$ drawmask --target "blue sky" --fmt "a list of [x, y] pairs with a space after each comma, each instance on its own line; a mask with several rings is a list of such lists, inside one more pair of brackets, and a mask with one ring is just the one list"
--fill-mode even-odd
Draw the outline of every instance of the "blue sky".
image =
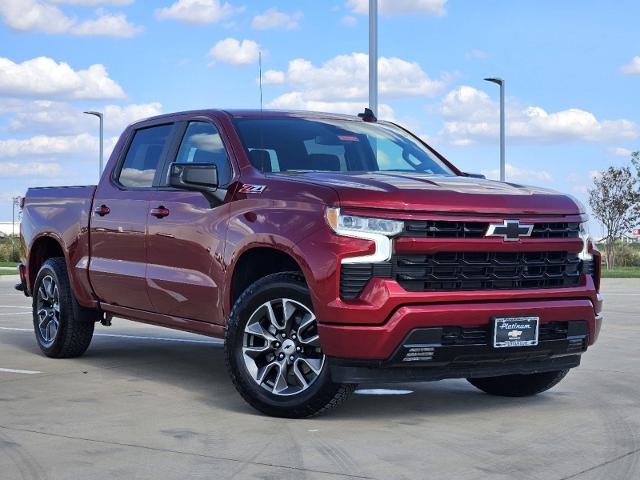
[[[11, 217], [10, 197], [36, 185], [96, 183], [97, 121], [79, 113], [88, 108], [105, 110], [108, 149], [127, 122], [156, 113], [207, 107], [259, 107], [257, 51], [263, 51], [264, 105], [277, 108], [304, 108], [356, 113], [367, 104], [367, 0], [296, 1], [184, 0], [5, 0], [0, 3], [0, 221]], [[637, 32], [640, 2], [631, 0], [605, 1], [410, 0], [381, 0], [380, 35], [381, 116], [403, 123], [465, 170], [493, 175], [498, 163], [498, 87], [481, 80], [488, 75], [506, 78], [508, 135], [507, 146], [508, 180], [546, 186], [573, 194], [584, 201], [594, 171], [628, 161], [630, 151], [640, 149], [640, 43]]]

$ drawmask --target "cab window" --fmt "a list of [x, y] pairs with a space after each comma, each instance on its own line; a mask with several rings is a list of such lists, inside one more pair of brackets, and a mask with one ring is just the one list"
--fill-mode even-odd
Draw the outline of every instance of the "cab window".
[[189, 122], [180, 146], [176, 159], [176, 163], [204, 163], [215, 164], [217, 168], [219, 184], [224, 185], [228, 184], [231, 180], [232, 172], [228, 156], [218, 130], [213, 124], [206, 122], [195, 121]]
[[125, 187], [138, 188], [148, 188], [153, 186], [154, 177], [166, 143], [170, 136], [173, 126], [172, 124], [166, 124], [137, 130], [131, 143], [128, 150], [117, 179], [120, 184]]

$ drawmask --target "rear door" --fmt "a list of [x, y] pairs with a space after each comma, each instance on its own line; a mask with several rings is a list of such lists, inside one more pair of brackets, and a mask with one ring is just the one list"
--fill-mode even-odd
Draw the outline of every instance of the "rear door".
[[[150, 207], [161, 214], [149, 215], [148, 232], [148, 257], [147, 278], [149, 295], [155, 312], [219, 324], [222, 320], [221, 284], [225, 274], [222, 265], [228, 207], [226, 200], [228, 187], [232, 182], [235, 174], [220, 126], [210, 119], [200, 118], [182, 124], [174, 154], [170, 155], [164, 168], [162, 182], [165, 187], [158, 190], [151, 200]], [[205, 196], [202, 192], [180, 190], [169, 187], [167, 181], [168, 165], [173, 161], [180, 163], [212, 163], [218, 167], [219, 188], [215, 196]]]
[[133, 130], [122, 157], [108, 177], [106, 172], [96, 191], [90, 225], [91, 258], [89, 268], [90, 281], [98, 298], [105, 303], [143, 310], [152, 310], [146, 284], [146, 233], [149, 214], [149, 195], [157, 186], [159, 171], [168, 148], [175, 124], [162, 124]]

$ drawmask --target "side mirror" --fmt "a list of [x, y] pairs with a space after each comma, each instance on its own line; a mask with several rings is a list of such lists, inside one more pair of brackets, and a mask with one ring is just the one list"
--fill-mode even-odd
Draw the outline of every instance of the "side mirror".
[[464, 172], [464, 175], [468, 177], [473, 178], [486, 179], [486, 176], [482, 174], [476, 173], [474, 173]]
[[181, 189], [208, 192], [212, 192], [216, 190], [218, 186], [218, 177], [216, 165], [207, 163], [171, 163], [169, 171], [169, 182], [170, 186]]

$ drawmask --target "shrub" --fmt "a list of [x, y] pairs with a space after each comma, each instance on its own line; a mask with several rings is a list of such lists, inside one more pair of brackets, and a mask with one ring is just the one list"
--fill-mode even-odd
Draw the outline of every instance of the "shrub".
[[[17, 238], [13, 239], [11, 237], [8, 237], [0, 239], [0, 261], [9, 262], [19, 262], [19, 242]], [[14, 248], [13, 242], [15, 242], [15, 246]]]
[[637, 248], [629, 244], [623, 243], [616, 243], [615, 248], [615, 262], [616, 266], [627, 267], [640, 266], [640, 253]]

